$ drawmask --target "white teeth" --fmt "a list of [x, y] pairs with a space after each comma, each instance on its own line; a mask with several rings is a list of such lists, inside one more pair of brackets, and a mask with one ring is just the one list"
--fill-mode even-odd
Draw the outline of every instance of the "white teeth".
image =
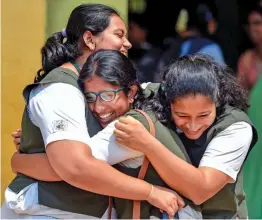
[[109, 113], [107, 114], [98, 116], [101, 118], [104, 119], [112, 115], [114, 113]]

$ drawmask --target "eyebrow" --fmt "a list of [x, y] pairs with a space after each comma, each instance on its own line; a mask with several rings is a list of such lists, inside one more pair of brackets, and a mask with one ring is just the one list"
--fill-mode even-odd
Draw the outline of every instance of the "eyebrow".
[[[200, 114], [210, 114], [212, 112], [210, 111], [205, 111], [203, 112], [198, 113]], [[187, 115], [187, 113], [179, 112], [175, 111], [176, 114], [180, 114]]]
[[115, 32], [120, 31], [121, 31], [123, 35], [125, 32], [123, 29], [119, 28], [118, 28], [114, 30]]

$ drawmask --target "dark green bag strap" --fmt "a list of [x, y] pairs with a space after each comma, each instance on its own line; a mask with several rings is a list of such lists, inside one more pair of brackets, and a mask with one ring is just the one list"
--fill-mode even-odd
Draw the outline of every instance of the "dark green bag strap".
[[70, 62], [76, 69], [78, 72], [79, 74], [81, 70], [81, 69], [79, 65], [79, 64], [74, 61]]

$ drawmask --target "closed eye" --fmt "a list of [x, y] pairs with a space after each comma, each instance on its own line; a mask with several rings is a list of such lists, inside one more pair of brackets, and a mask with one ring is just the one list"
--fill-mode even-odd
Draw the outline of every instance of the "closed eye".
[[209, 116], [208, 115], [210, 114], [207, 114], [203, 115], [198, 116], [202, 118]]
[[120, 33], [116, 33], [116, 34], [119, 38], [123, 38], [124, 35]]
[[187, 116], [181, 115], [178, 115], [178, 117], [183, 118], [189, 117]]

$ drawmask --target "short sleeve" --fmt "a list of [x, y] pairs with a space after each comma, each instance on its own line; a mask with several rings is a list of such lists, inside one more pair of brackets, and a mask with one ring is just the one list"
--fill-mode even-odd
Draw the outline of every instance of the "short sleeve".
[[210, 167], [218, 170], [228, 175], [235, 181], [240, 170], [243, 164], [247, 154], [253, 137], [252, 128], [248, 123], [244, 122], [238, 122], [233, 124], [223, 131], [218, 134], [209, 144], [200, 162], [199, 167]]
[[30, 98], [29, 102], [28, 111], [30, 118], [34, 124], [40, 128], [43, 138], [46, 147], [50, 142], [61, 140], [73, 140], [82, 142], [86, 143], [89, 138], [86, 122], [85, 113], [85, 101], [83, 96], [80, 90], [71, 85], [62, 83], [50, 83], [52, 84], [40, 85], [32, 90], [30, 94]]
[[143, 156], [143, 153], [138, 151], [133, 150], [129, 148], [119, 145], [116, 141], [115, 135], [113, 133], [117, 120], [112, 122], [108, 125], [101, 131], [90, 139], [87, 143], [88, 144], [92, 151], [92, 155], [97, 159], [103, 160], [104, 161], [111, 165], [113, 165], [133, 158], [137, 158]]

